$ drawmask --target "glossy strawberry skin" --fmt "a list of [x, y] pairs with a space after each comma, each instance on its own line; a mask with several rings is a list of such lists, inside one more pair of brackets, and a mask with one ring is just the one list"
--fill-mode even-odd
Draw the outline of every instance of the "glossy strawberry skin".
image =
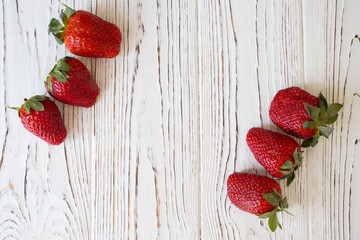
[[310, 117], [307, 112], [304, 104], [306, 103], [312, 106], [319, 106], [319, 102], [318, 98], [301, 89], [297, 87], [292, 87], [285, 89], [281, 90], [277, 93], [272, 101], [270, 106], [269, 115], [273, 123], [280, 128], [285, 132], [293, 136], [304, 139], [311, 139], [317, 130], [318, 129], [307, 129], [303, 128], [303, 123], [309, 121], [313, 121]]
[[30, 113], [28, 115], [25, 111], [24, 106], [21, 107], [19, 112], [21, 121], [25, 128], [32, 133], [45, 141], [50, 144], [55, 145], [59, 145], [65, 140], [67, 133], [61, 114], [58, 108], [54, 102], [47, 97], [45, 100], [41, 102], [44, 106], [44, 111], [37, 111], [33, 109], [30, 109]]
[[[83, 63], [77, 59], [73, 58], [69, 58], [66, 62], [71, 68], [70, 70], [65, 73], [69, 76], [66, 82], [61, 82], [56, 80], [53, 76], [47, 79], [46, 84], [49, 94], [59, 101], [68, 104], [76, 106], [85, 107], [90, 107], [94, 105], [97, 99], [99, 92], [99, 88], [96, 83], [91, 74]], [[49, 90], [49, 81], [51, 81], [52, 91]]]
[[228, 177], [227, 184], [227, 188], [228, 196], [230, 200], [235, 206], [244, 211], [252, 214], [259, 215], [274, 210], [274, 206], [267, 202], [263, 196], [263, 193], [272, 193], [275, 188], [281, 197], [281, 189], [279, 184], [274, 180], [269, 177], [246, 173], [233, 173]]
[[295, 163], [293, 156], [295, 149], [301, 150], [300, 145], [292, 138], [286, 135], [268, 130], [260, 128], [253, 128], [248, 131], [246, 138], [246, 141], [255, 158], [271, 175], [275, 177], [280, 178], [286, 176], [280, 172], [281, 168], [285, 161], [289, 160], [293, 163]]
[[72, 53], [79, 56], [98, 58], [114, 58], [119, 54], [122, 37], [119, 28], [115, 25], [102, 19], [99, 17], [87, 11], [77, 10], [69, 19], [65, 31], [65, 36], [64, 41], [67, 49]]

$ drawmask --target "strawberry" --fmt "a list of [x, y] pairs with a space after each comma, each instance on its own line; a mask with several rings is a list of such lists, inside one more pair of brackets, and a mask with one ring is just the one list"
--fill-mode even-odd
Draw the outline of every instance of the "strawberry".
[[337, 103], [332, 104], [329, 106], [324, 96], [320, 92], [318, 98], [303, 90], [297, 87], [291, 87], [286, 89], [281, 90], [276, 94], [271, 103], [269, 113], [272, 122], [279, 127], [285, 132], [293, 136], [304, 139], [302, 146], [303, 147], [315, 146], [318, 142], [319, 136], [325, 136], [327, 139], [334, 129], [326, 125], [334, 123], [337, 119], [339, 110], [341, 109], [342, 105]]
[[58, 145], [62, 143], [66, 137], [67, 133], [61, 114], [58, 108], [55, 103], [44, 95], [40, 96], [38, 95], [28, 99], [30, 100], [25, 99], [25, 103], [19, 108], [11, 108], [18, 111], [22, 123], [26, 129], [35, 135], [39, 137], [48, 143], [54, 145]]
[[99, 58], [114, 58], [119, 54], [122, 37], [119, 28], [115, 25], [89, 12], [81, 10], [76, 11], [65, 5], [65, 11], [63, 10], [60, 15], [63, 25], [58, 20], [54, 18], [50, 21], [48, 31], [52, 33], [59, 44], [65, 43], [66, 48], [73, 54], [86, 57]]
[[74, 58], [68, 57], [59, 60], [49, 74], [47, 78], [46, 83], [47, 90], [51, 96], [60, 101], [67, 104], [83, 107], [90, 107], [94, 105], [96, 101], [97, 97], [99, 93], [99, 89], [95, 81], [88, 70], [82, 62]]
[[227, 184], [227, 191], [230, 201], [238, 208], [246, 212], [257, 215], [261, 218], [269, 218], [268, 223], [271, 231], [275, 231], [278, 226], [281, 227], [277, 217], [277, 212], [283, 211], [288, 212], [284, 209], [288, 208], [287, 198], [282, 198], [282, 192], [279, 183], [269, 177], [246, 173], [233, 173], [228, 177]]
[[287, 186], [289, 186], [295, 177], [294, 171], [300, 166], [302, 161], [301, 150], [300, 144], [292, 138], [286, 135], [268, 130], [260, 128], [251, 128], [248, 132], [246, 137], [246, 141], [256, 160], [274, 177], [283, 179], [287, 177]]

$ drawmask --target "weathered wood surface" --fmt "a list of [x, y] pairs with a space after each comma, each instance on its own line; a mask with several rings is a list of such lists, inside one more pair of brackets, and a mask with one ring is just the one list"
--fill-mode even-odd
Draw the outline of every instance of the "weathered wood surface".
[[[121, 53], [114, 59], [98, 59], [80, 58], [89, 69], [100, 87], [100, 95], [95, 107], [85, 109], [57, 103], [63, 115], [69, 133], [65, 143], [59, 146], [50, 146], [24, 130], [16, 113], [6, 107], [21, 105], [24, 98], [45, 93], [44, 80], [57, 60], [70, 54], [47, 33], [47, 24], [52, 17], [57, 17], [62, 7], [57, 1], [2, 0], [0, 4], [0, 75], [0, 239], [275, 239], [360, 239], [360, 208], [357, 203], [360, 198], [360, 128], [358, 122], [360, 115], [360, 26], [357, 22], [360, 4], [357, 0], [327, 1], [189, 1], [139, 0], [135, 1], [85, 0], [64, 1], [68, 6], [89, 11], [119, 26], [123, 35]], [[235, 171], [247, 171], [266, 175], [266, 171], [257, 163], [246, 145], [245, 137], [249, 128], [257, 126], [279, 131], [271, 122], [268, 115], [269, 103], [278, 90], [291, 86], [299, 86], [316, 95], [321, 91], [330, 101], [344, 104], [332, 135], [329, 139], [322, 139], [314, 149], [306, 149], [304, 162], [293, 184], [288, 189], [282, 181], [283, 192], [288, 198], [291, 212], [296, 216], [280, 215], [283, 231], [270, 232], [266, 222], [239, 210], [231, 204], [226, 194], [226, 178]]]

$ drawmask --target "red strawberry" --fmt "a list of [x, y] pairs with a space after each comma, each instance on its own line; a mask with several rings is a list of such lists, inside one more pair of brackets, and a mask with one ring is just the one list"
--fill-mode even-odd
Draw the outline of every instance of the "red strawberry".
[[276, 230], [277, 226], [281, 227], [276, 214], [281, 211], [287, 211], [285, 210], [288, 206], [286, 197], [282, 199], [282, 192], [279, 183], [269, 177], [246, 173], [233, 173], [228, 177], [227, 186], [228, 197], [233, 204], [240, 209], [246, 212], [257, 215], [261, 218], [269, 218], [268, 224], [272, 232]]
[[94, 105], [96, 101], [97, 97], [99, 93], [99, 89], [95, 81], [88, 70], [82, 62], [74, 58], [69, 57], [65, 57], [57, 62], [57, 63], [49, 74], [46, 81], [46, 86], [48, 91], [51, 96], [60, 101], [67, 104], [83, 107], [90, 107]]
[[301, 152], [301, 148], [299, 144], [292, 138], [286, 135], [268, 130], [260, 128], [253, 128], [248, 131], [246, 138], [246, 141], [256, 160], [273, 176], [277, 178], [287, 178], [287, 185], [288, 187], [295, 177], [294, 171], [301, 165], [302, 159]]
[[89, 12], [80, 10], [76, 11], [66, 6], [65, 11], [62, 11], [60, 15], [64, 26], [56, 19], [53, 18], [50, 23], [48, 31], [52, 33], [59, 44], [65, 43], [66, 48], [73, 54], [86, 57], [99, 58], [114, 58], [119, 54], [122, 37], [119, 28], [115, 25], [102, 19], [99, 17]]
[[279, 91], [271, 102], [269, 114], [273, 123], [279, 127], [285, 132], [299, 138], [306, 139], [302, 144], [303, 147], [315, 146], [317, 144], [319, 136], [323, 136], [328, 137], [334, 129], [326, 125], [331, 124], [335, 122], [338, 116], [338, 111], [341, 109], [342, 105], [336, 103], [329, 106], [324, 96], [320, 93], [318, 98], [297, 87], [291, 87]]
[[54, 102], [45, 96], [38, 96], [38, 95], [28, 99], [30, 100], [25, 99], [26, 102], [19, 108], [11, 108], [17, 110], [18, 110], [21, 121], [25, 128], [32, 133], [37, 136], [44, 140], [50, 144], [54, 145], [58, 145], [62, 143], [66, 137], [67, 133], [61, 114], [58, 108]]

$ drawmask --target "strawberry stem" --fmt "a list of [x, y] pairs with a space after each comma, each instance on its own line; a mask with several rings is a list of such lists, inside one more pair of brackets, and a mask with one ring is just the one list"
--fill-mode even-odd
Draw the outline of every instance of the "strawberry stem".
[[8, 108], [19, 111], [21, 109], [18, 107], [12, 107], [8, 106]]
[[20, 118], [20, 108], [18, 107], [12, 107], [8, 106], [8, 108], [18, 111], [18, 115]]
[[292, 216], [295, 217], [295, 215], [294, 215], [285, 209], [283, 209], [283, 211]]

